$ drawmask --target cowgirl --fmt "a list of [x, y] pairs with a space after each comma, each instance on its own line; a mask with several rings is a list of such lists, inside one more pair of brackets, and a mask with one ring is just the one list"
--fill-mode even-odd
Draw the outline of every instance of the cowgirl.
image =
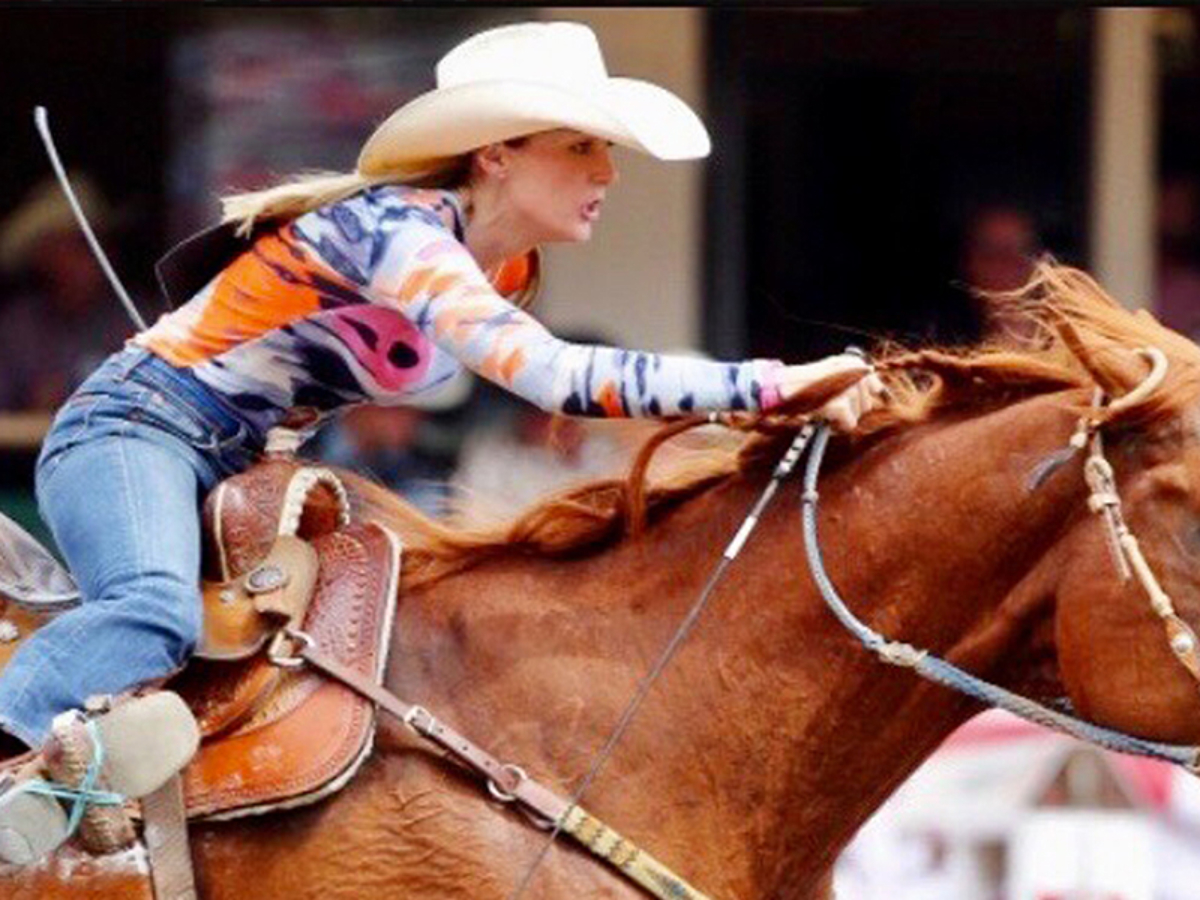
[[[701, 158], [709, 152], [708, 134], [695, 114], [673, 94], [643, 81], [608, 77], [595, 36], [581, 24], [533, 23], [488, 30], [455, 47], [437, 65], [437, 87], [399, 109], [368, 138], [352, 174], [306, 178], [224, 200], [224, 219], [247, 239], [193, 295], [103, 364], [60, 411], [39, 458], [36, 484], [40, 505], [86, 601], [33, 634], [0, 677], [0, 726], [11, 743], [37, 747], [47, 738], [53, 718], [95, 694], [112, 694], [169, 674], [184, 665], [200, 634], [198, 501], [221, 479], [250, 465], [263, 448], [266, 430], [281, 423], [310, 425], [335, 410], [360, 402], [395, 404], [436, 388], [465, 366], [550, 412], [589, 416], [661, 416], [713, 410], [765, 410], [830, 374], [867, 371], [860, 360], [845, 355], [798, 367], [764, 359], [730, 364], [559, 341], [519, 306], [538, 278], [536, 247], [546, 243], [588, 240], [618, 175], [609, 151], [614, 143], [667, 160]], [[48, 797], [17, 792], [23, 803], [0, 803], [0, 833], [22, 834], [26, 849], [7, 858], [29, 858], [65, 836], [46, 823], [57, 805]], [[131, 726], [108, 723], [101, 731], [121, 753], [138, 754], [137, 736], [195, 730], [184, 709], [162, 702]], [[876, 401], [878, 382], [869, 376], [825, 407], [824, 414], [846, 428]], [[155, 752], [163, 770], [182, 766], [192, 743], [181, 741], [174, 757]]]

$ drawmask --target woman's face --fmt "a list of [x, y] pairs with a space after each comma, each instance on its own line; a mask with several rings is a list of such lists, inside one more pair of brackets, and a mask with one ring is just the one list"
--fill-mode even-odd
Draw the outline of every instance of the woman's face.
[[607, 189], [618, 177], [611, 155], [611, 142], [573, 130], [559, 129], [531, 135], [520, 142], [497, 145], [494, 149], [496, 165], [485, 167], [485, 172], [494, 179], [502, 201], [506, 218], [512, 225], [528, 232], [528, 236], [533, 243], [587, 241], [591, 236], [593, 224], [598, 220]]

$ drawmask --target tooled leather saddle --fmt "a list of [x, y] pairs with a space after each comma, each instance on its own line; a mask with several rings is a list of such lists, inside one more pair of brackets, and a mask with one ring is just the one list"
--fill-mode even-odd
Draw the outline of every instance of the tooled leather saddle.
[[375, 724], [373, 703], [310, 669], [276, 664], [282, 626], [300, 627], [325, 654], [376, 682], [382, 677], [400, 570], [399, 538], [374, 524], [353, 524], [345, 489], [330, 470], [306, 466], [287, 456], [272, 455], [259, 465], [220, 484], [207, 498], [204, 510], [204, 570], [205, 629], [196, 660], [170, 685], [192, 706], [203, 738], [200, 750], [183, 776], [188, 817], [225, 818], [315, 801], [345, 785], [369, 752]]
[[[371, 751], [377, 712], [371, 700], [305, 666], [288, 666], [285, 628], [301, 630], [326, 657], [377, 684], [382, 678], [400, 571], [401, 546], [398, 537], [378, 525], [353, 522], [346, 490], [331, 470], [307, 465], [286, 454], [274, 453], [252, 468], [223, 482], [207, 496], [203, 511], [203, 559], [204, 633], [193, 661], [166, 686], [183, 696], [195, 715], [203, 741], [183, 774], [179, 818], [217, 820], [306, 805], [336, 792], [349, 781]], [[70, 885], [47, 870], [11, 873], [39, 896], [94, 896], [95, 890], [139, 897], [152, 896], [144, 877], [136, 891], [129, 879], [110, 880], [102, 870], [89, 874], [86, 854], [68, 846], [57, 853], [75, 859]], [[20, 636], [0, 646], [0, 667], [41, 619], [8, 603], [5, 618]], [[90, 848], [110, 853], [118, 848]]]

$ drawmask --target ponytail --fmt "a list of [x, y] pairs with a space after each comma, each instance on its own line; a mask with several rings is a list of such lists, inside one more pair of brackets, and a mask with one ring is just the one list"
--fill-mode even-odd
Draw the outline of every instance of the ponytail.
[[325, 172], [305, 173], [264, 189], [230, 194], [221, 198], [222, 223], [236, 223], [238, 236], [248, 236], [257, 222], [265, 219], [292, 218], [344, 199], [376, 185], [394, 183], [415, 187], [452, 189], [466, 183], [470, 173], [471, 154], [430, 161], [424, 165], [405, 171], [396, 171], [370, 176], [355, 172], [347, 173]]

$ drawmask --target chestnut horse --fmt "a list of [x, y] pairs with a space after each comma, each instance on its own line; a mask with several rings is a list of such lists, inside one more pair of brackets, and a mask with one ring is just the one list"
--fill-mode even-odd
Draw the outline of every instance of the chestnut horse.
[[[885, 352], [879, 361], [892, 392], [891, 406], [835, 445], [822, 482], [821, 532], [826, 564], [841, 593], [871, 627], [1045, 702], [1067, 697], [1083, 718], [1152, 739], [1194, 743], [1200, 738], [1200, 694], [1169, 650], [1160, 624], [1136, 585], [1118, 580], [1099, 522], [1088, 510], [1080, 453], [1062, 460], [1064, 449], [1097, 384], [1115, 397], [1146, 376], [1133, 348], [1154, 345], [1169, 357], [1168, 378], [1148, 398], [1103, 425], [1130, 526], [1183, 618], [1200, 624], [1200, 439], [1200, 347], [1114, 304], [1083, 274], [1046, 263], [1022, 298], [1043, 328], [1033, 348]], [[715, 900], [826, 898], [836, 857], [864, 821], [949, 733], [979, 710], [976, 703], [868, 655], [826, 609], [809, 575], [801, 542], [798, 481], [788, 481], [582, 803]], [[371, 509], [406, 531], [410, 545], [386, 684], [566, 796], [576, 787], [635, 690], [687, 612], [795, 429], [778, 419], [753, 422], [739, 454], [641, 493], [641, 477], [586, 487], [535, 508], [503, 533], [452, 532], [376, 495]], [[210, 900], [398, 896], [430, 900], [510, 898], [546, 840], [522, 815], [490, 801], [475, 781], [427, 749], [401, 725], [384, 720], [374, 757], [339, 795], [303, 810], [192, 828], [200, 895]], [[563, 838], [542, 861], [523, 896], [642, 898], [640, 890]]]

